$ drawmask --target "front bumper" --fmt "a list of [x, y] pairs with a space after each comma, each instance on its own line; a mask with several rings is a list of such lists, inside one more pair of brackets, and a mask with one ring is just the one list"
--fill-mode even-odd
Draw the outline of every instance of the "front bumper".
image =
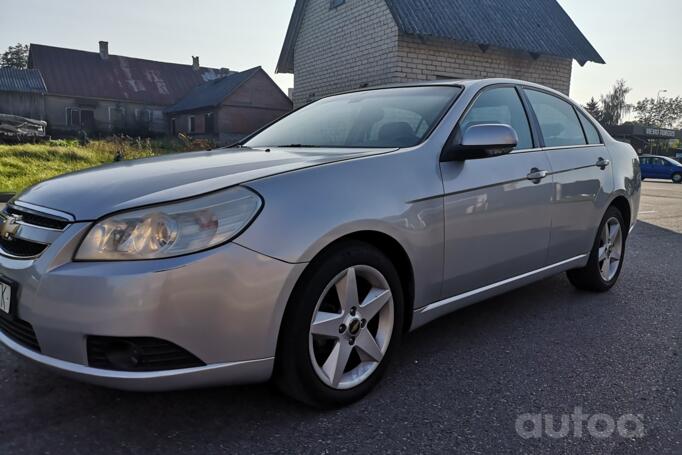
[[[287, 300], [305, 264], [290, 264], [265, 256], [233, 243], [208, 251], [184, 257], [151, 261], [78, 263], [71, 260], [78, 244], [89, 228], [89, 223], [76, 223], [69, 226], [37, 260], [19, 260], [0, 256], [0, 275], [20, 284], [20, 291], [16, 313], [18, 318], [32, 324], [40, 349], [40, 353], [21, 345], [0, 332], [0, 342], [21, 355], [67, 375], [89, 382], [117, 388], [136, 390], [163, 390], [223, 384], [247, 383], [267, 380], [272, 373], [279, 329]], [[153, 337], [176, 344], [199, 358], [206, 366], [176, 370], [145, 372], [125, 372], [93, 368], [88, 365], [87, 336], [126, 337]]]
[[262, 382], [270, 377], [274, 364], [274, 357], [258, 360], [214, 364], [195, 368], [150, 372], [132, 372], [105, 370], [89, 367], [40, 354], [17, 343], [0, 332], [0, 342], [13, 351], [62, 375], [93, 384], [124, 390], [137, 391], [163, 391], [215, 386]]

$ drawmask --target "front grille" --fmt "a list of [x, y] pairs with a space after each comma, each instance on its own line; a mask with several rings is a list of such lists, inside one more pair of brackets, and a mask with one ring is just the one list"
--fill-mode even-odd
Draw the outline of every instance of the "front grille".
[[5, 212], [11, 215], [19, 215], [25, 223], [36, 226], [59, 230], [65, 229], [70, 224], [66, 221], [59, 220], [45, 215], [41, 215], [23, 210], [20, 210], [15, 207], [7, 206]]
[[0, 316], [0, 331], [14, 341], [28, 348], [37, 352], [40, 352], [40, 348], [33, 327], [29, 323], [19, 319], [10, 319]]
[[47, 248], [47, 245], [28, 241], [21, 239], [17, 239], [7, 240], [3, 238], [0, 238], [0, 248], [9, 255], [21, 258], [30, 258], [38, 256]]
[[129, 338], [90, 336], [87, 339], [87, 349], [89, 366], [102, 369], [121, 371], [144, 372], [170, 370], [199, 367], [206, 365], [195, 356], [182, 348], [170, 342], [154, 338], [134, 337]]
[[19, 206], [9, 205], [0, 213], [0, 221], [10, 224], [13, 229], [0, 239], [0, 253], [13, 258], [26, 259], [38, 258], [62, 233], [69, 224], [66, 220], [50, 215], [44, 215], [32, 209], [25, 209]]

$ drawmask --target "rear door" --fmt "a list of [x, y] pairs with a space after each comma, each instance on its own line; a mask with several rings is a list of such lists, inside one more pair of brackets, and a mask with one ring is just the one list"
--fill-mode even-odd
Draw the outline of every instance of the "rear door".
[[640, 158], [640, 167], [642, 175], [642, 178], [653, 178], [653, 175], [651, 167], [651, 158], [649, 157], [644, 157]]
[[440, 163], [445, 193], [445, 250], [443, 298], [452, 297], [544, 267], [549, 244], [552, 186], [550, 178], [529, 179], [529, 174], [549, 171], [549, 163], [544, 151], [536, 147], [526, 110], [516, 86], [490, 86], [480, 92], [460, 121], [458, 127], [461, 132], [476, 124], [505, 124], [514, 128], [519, 138], [518, 148], [510, 154], [491, 158]]
[[552, 227], [548, 259], [548, 264], [553, 264], [590, 252], [596, 233], [613, 188], [613, 180], [609, 154], [596, 127], [586, 116], [567, 101], [551, 93], [536, 89], [526, 88], [524, 92], [534, 113], [541, 133], [543, 146], [551, 165], [553, 184], [553, 202], [551, 211]]

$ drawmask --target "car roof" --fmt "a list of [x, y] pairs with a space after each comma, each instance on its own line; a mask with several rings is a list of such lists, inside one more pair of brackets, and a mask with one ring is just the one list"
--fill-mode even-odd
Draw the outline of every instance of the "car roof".
[[461, 87], [465, 89], [472, 89], [477, 91], [487, 86], [504, 84], [517, 85], [521, 85], [546, 91], [577, 104], [565, 94], [546, 86], [528, 81], [508, 78], [489, 78], [485, 79], [443, 79], [390, 84], [370, 87], [365, 87], [335, 94], [367, 92], [375, 90], [394, 88], [421, 87], [428, 86], [446, 86]]

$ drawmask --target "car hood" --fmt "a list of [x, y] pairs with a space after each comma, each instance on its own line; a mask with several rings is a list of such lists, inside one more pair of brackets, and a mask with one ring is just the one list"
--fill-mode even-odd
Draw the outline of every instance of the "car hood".
[[69, 213], [78, 221], [91, 221], [117, 211], [176, 200], [200, 195], [268, 176], [335, 162], [391, 151], [386, 149], [304, 149], [286, 148], [262, 150], [264, 149], [221, 149], [210, 151], [181, 153], [140, 160], [125, 161], [60, 176], [35, 185], [17, 196], [14, 200]]

